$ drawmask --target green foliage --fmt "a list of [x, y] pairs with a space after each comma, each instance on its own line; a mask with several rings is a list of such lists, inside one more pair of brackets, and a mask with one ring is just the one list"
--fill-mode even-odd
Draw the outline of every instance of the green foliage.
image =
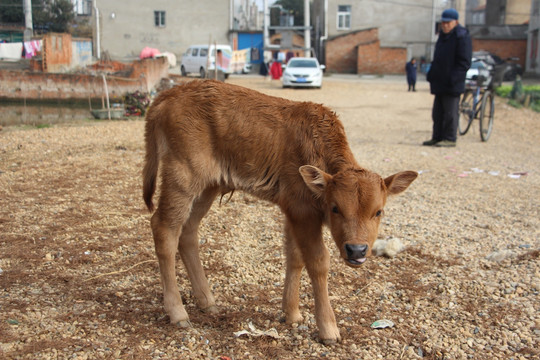
[[278, 0], [273, 4], [282, 6], [284, 11], [287, 11], [294, 16], [294, 25], [299, 26], [304, 25], [304, 0]]
[[533, 111], [540, 112], [540, 85], [526, 85], [522, 87], [521, 95], [517, 98], [517, 93], [514, 86], [505, 85], [495, 89], [495, 92], [498, 96], [509, 99], [508, 104], [514, 107], [519, 108], [523, 108], [523, 103], [527, 104], [529, 102], [529, 106]]
[[0, 0], [0, 22], [5, 23], [24, 23], [24, 19], [23, 2], [20, 0]]
[[[505, 98], [509, 98], [513, 87], [510, 85], [504, 85], [495, 89], [496, 96], [497, 95]], [[525, 85], [524, 87], [523, 85], [523, 90], [524, 94], [540, 94], [540, 85]]]
[[504, 86], [497, 87], [495, 90], [496, 95], [497, 95], [504, 98], [508, 98], [510, 93], [512, 89], [512, 86], [506, 85], [502, 85]]
[[50, 30], [56, 32], [68, 32], [70, 24], [74, 21], [75, 16], [72, 3], [68, 0], [56, 0], [51, 4], [50, 9], [50, 20], [51, 18]]
[[[75, 17], [72, 4], [70, 0], [32, 0], [32, 20], [34, 29], [47, 29], [56, 32], [68, 32], [69, 28]], [[5, 23], [15, 23], [20, 24], [24, 23], [24, 15], [23, 2], [20, 0], [0, 0], [0, 22]]]

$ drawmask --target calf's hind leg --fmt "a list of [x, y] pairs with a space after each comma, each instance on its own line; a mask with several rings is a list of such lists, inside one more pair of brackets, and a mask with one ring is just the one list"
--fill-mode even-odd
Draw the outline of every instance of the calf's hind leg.
[[[168, 157], [163, 160], [161, 191], [158, 207], [151, 220], [151, 224], [154, 240], [156, 253], [158, 260], [163, 289], [164, 307], [170, 318], [171, 323], [184, 327], [190, 326], [189, 319], [182, 302], [176, 279], [176, 252], [179, 246], [179, 239], [185, 226], [189, 222], [194, 201], [198, 192], [190, 189], [189, 172], [184, 165], [176, 161], [172, 157]], [[188, 232], [191, 227], [187, 225]]]
[[151, 224], [154, 240], [156, 255], [158, 259], [159, 266], [163, 290], [164, 304], [165, 310], [169, 316], [171, 323], [184, 327], [190, 326], [188, 316], [183, 305], [176, 279], [176, 261], [175, 257], [178, 245], [178, 241], [183, 224], [188, 217], [191, 205], [191, 200], [185, 196], [180, 196], [176, 192], [174, 198], [174, 205], [171, 204], [170, 200], [169, 192], [166, 187], [162, 186], [162, 192], [160, 199], [158, 208], [151, 219]]
[[193, 289], [194, 295], [198, 303], [199, 308], [206, 312], [217, 313], [214, 297], [210, 290], [199, 255], [199, 245], [198, 230], [200, 222], [210, 208], [219, 191], [218, 187], [207, 188], [194, 202], [189, 218], [184, 225], [179, 239], [178, 248], [181, 258], [186, 268]]

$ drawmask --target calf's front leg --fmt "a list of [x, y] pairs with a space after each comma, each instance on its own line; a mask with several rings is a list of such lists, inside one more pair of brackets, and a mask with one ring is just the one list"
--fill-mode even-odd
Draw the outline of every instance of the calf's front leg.
[[282, 307], [287, 324], [297, 323], [304, 321], [299, 309], [299, 290], [302, 270], [304, 266], [301, 253], [297, 246], [296, 241], [291, 232], [292, 231], [290, 223], [288, 221], [285, 226], [285, 242], [286, 264], [286, 271]]
[[297, 223], [291, 226], [294, 237], [302, 255], [303, 260], [312, 284], [315, 303], [315, 317], [317, 325], [319, 329], [319, 338], [325, 344], [330, 344], [338, 342], [341, 338], [337, 325], [334, 313], [329, 300], [327, 279], [329, 270], [329, 253], [323, 241], [322, 234], [322, 225], [311, 219], [310, 220]]

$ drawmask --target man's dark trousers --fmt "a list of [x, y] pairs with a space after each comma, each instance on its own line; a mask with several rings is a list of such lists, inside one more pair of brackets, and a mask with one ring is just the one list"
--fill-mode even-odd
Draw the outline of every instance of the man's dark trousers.
[[434, 103], [432, 111], [433, 127], [433, 139], [437, 141], [447, 140], [449, 141], [456, 142], [457, 132], [459, 117], [459, 103], [460, 97], [459, 95], [443, 94], [435, 94]]

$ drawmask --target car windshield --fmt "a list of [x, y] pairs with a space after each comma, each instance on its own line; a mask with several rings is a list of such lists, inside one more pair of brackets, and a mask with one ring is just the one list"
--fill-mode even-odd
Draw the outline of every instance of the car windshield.
[[317, 68], [317, 63], [313, 60], [291, 60], [288, 65], [288, 67], [295, 68]]
[[478, 61], [473, 61], [471, 65], [471, 69], [486, 69], [486, 68], [483, 63], [484, 62]]

